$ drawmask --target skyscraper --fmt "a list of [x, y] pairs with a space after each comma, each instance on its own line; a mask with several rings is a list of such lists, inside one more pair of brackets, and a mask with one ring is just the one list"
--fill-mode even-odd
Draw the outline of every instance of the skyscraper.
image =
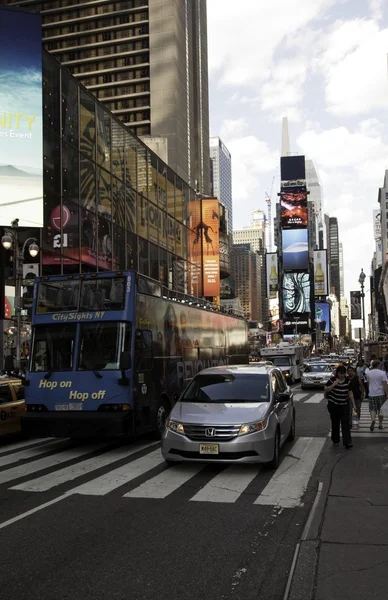
[[342, 242], [339, 242], [339, 269], [340, 289], [340, 295], [341, 299], [344, 295], [345, 297], [344, 286], [344, 265], [343, 250], [343, 246]]
[[232, 195], [232, 181], [231, 158], [231, 154], [219, 137], [214, 137], [210, 139], [210, 155], [212, 162], [213, 178], [212, 176], [213, 189], [213, 193], [228, 210], [228, 233], [231, 234], [233, 230], [233, 218]]
[[43, 44], [74, 76], [118, 117], [159, 154], [180, 177], [204, 194], [210, 194], [207, 30], [206, 0], [130, 0], [124, 1], [96, 0], [0, 0], [2, 4], [17, 5], [32, 11], [40, 11], [43, 17]]
[[340, 276], [340, 258], [339, 243], [338, 220], [334, 217], [329, 217], [329, 227], [328, 238], [329, 242], [328, 247], [328, 257], [330, 277], [330, 288], [332, 293], [334, 293], [339, 303], [341, 297]]

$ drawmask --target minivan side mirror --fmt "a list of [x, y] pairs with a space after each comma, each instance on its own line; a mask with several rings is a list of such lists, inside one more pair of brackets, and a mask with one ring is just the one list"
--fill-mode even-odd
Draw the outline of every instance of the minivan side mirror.
[[131, 352], [129, 351], [122, 351], [120, 355], [119, 369], [122, 371], [125, 371], [131, 368]]
[[279, 393], [277, 400], [280, 403], [285, 403], [290, 401], [291, 395], [289, 392], [283, 392]]

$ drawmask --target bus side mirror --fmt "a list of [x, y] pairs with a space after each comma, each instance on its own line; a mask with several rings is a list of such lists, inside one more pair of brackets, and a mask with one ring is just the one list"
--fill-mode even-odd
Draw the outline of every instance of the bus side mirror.
[[120, 355], [120, 359], [119, 368], [121, 371], [125, 371], [131, 368], [131, 355], [130, 351], [122, 351]]

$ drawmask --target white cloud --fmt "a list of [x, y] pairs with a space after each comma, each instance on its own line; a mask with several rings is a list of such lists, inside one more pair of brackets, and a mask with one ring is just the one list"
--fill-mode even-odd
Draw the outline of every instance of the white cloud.
[[297, 142], [298, 146], [306, 153], [315, 158], [324, 169], [337, 169], [343, 167], [357, 167], [364, 164], [366, 160], [384, 160], [384, 156], [388, 163], [388, 145], [384, 143], [381, 137], [375, 135], [375, 130], [373, 135], [367, 135], [361, 131], [350, 132], [344, 125], [333, 129], [317, 132], [313, 130], [305, 131], [298, 137]]
[[383, 16], [383, 6], [384, 0], [369, 0], [370, 8], [372, 16], [375, 20], [381, 20]]
[[271, 110], [273, 115], [279, 119], [286, 113], [290, 121], [297, 121], [301, 120], [301, 116], [298, 106], [303, 99], [303, 85], [306, 79], [307, 67], [302, 57], [296, 57], [291, 59], [283, 60], [273, 69], [271, 78], [268, 82], [264, 83], [261, 89], [261, 105], [264, 110]]
[[323, 38], [321, 43], [325, 45], [327, 49], [323, 51], [313, 63], [324, 74], [326, 86], [325, 91], [327, 110], [337, 116], [347, 116], [365, 114], [370, 110], [379, 109], [386, 109], [388, 96], [387, 63], [388, 29], [380, 30], [376, 22], [358, 19], [350, 21], [336, 23], [329, 34]]
[[208, 3], [209, 39], [209, 65], [211, 74], [219, 72], [221, 83], [231, 85], [256, 85], [270, 77], [275, 49], [287, 36], [306, 26], [311, 21], [320, 17], [326, 9], [335, 4], [336, 0], [279, 0], [266, 1], [250, 0], [212, 0]]
[[239, 118], [235, 119], [228, 119], [224, 120], [221, 126], [220, 133], [220, 137], [224, 140], [233, 138], [237, 138], [241, 136], [245, 133], [248, 128], [248, 124], [246, 118]]

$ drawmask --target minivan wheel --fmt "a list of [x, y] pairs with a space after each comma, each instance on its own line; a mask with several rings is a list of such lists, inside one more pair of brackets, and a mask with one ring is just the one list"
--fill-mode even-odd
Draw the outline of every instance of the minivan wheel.
[[156, 439], [160, 439], [163, 433], [165, 426], [166, 420], [170, 410], [168, 403], [164, 399], [160, 399], [157, 408], [155, 418], [155, 423], [154, 432]]
[[295, 440], [296, 430], [295, 415], [295, 411], [293, 411], [291, 428], [288, 436], [287, 441], [293, 441]]
[[277, 469], [279, 465], [280, 447], [280, 434], [279, 429], [277, 429], [275, 437], [274, 446], [274, 452], [272, 460], [268, 463], [268, 467], [271, 469]]

